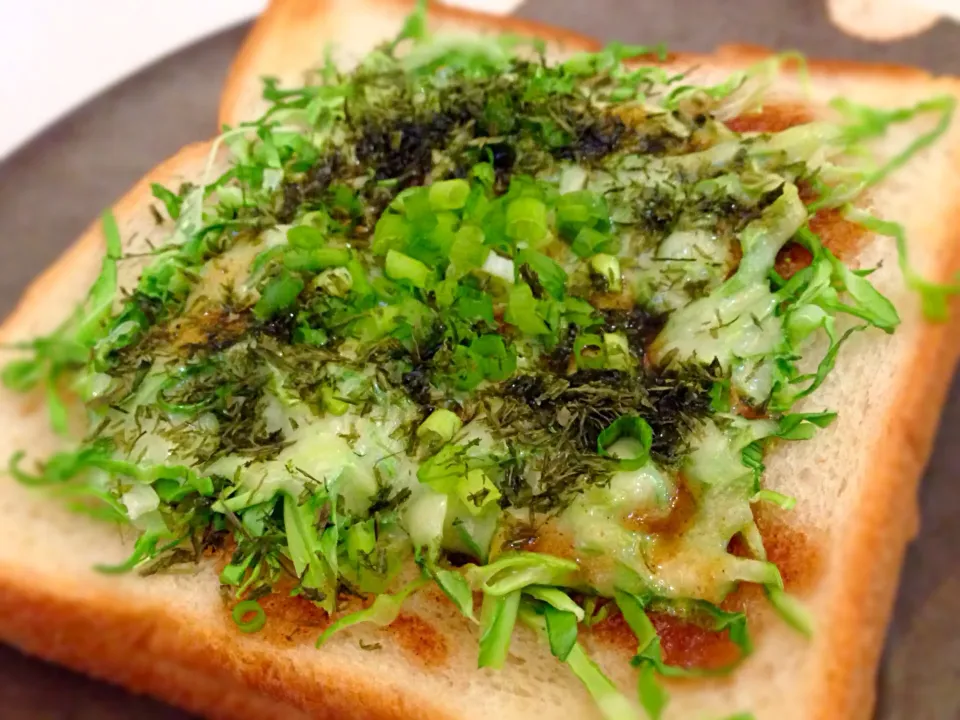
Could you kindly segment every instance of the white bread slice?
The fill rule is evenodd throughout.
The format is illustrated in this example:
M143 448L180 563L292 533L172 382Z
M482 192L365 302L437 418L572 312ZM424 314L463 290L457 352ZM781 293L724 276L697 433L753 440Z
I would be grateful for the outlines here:
M150 576L100 576L91 566L124 558L130 543L116 528L70 514L53 501L0 477L0 638L30 652L216 718L598 717L595 707L574 678L531 635L519 630L504 671L476 670L476 633L434 592L415 596L394 628L341 633L320 650L313 648L317 618L300 605L277 603L262 634L243 636L235 629L218 594L215 560L187 573ZM811 405L840 409L840 420L812 441L778 448L768 462L767 484L798 497L798 507L771 538L788 580L807 577L794 586L817 617L817 634L811 643L799 638L760 605L751 608L758 649L729 679L672 683L668 718L717 718L749 708L760 718L867 718L872 707L874 674L905 545L916 529L914 494L958 350L955 326L922 323L916 298L903 287L891 240L877 239L854 260L866 267L884 263L872 279L897 305L905 322L893 337L863 332L845 347L834 373ZM274 1L241 53L225 93L221 119L231 124L257 114L258 76L272 73L293 82L321 55L324 42L333 38L353 57L396 32L410 5L392 0ZM910 234L914 261L927 276L944 279L960 264L955 198L960 187L960 126L870 194L870 203L884 216L902 221ZM100 265L102 237L95 226L52 269L38 279L0 333L3 343L50 329L81 298ZM960 94L957 82L909 70L823 62L814 66L813 108L837 93L873 105L892 106L943 93ZM159 240L169 228L156 227L149 211L149 182L200 178L208 147L191 146L149 174L115 208L124 238ZM41 458L57 445L37 398L23 398L0 390L0 458L22 448ZM447 30L510 29L564 41L575 49L587 41L546 28L440 9L436 17ZM598 636L585 639L589 649L631 697L636 686L622 649ZM698 75L722 76L755 60L758 53L739 48L722 50L712 57L674 59L684 66L699 65ZM795 78L788 74L776 82L779 97L800 98ZM892 153L917 127L894 131L882 149ZM379 651L361 650L358 640L380 643Z

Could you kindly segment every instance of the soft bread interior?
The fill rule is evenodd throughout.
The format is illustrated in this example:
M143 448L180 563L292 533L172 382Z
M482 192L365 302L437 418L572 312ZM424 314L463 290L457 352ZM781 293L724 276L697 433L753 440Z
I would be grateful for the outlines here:
M233 627L218 592L215 561L174 574L106 576L92 570L94 564L121 560L131 541L124 531L70 513L57 503L4 477L0 482L0 637L29 651L216 717L597 717L595 706L574 678L530 635L519 630L504 671L476 671L476 632L433 592L415 596L397 628L344 632L319 651L314 648L316 618L300 606L281 605L262 634L244 637ZM796 511L780 520L787 561L817 566L798 591L818 620L816 638L807 643L759 605L755 608L756 653L729 678L671 684L670 718L717 718L749 708L760 718L867 718L872 703L873 677L905 545L915 529L914 495L957 348L947 326L922 323L917 300L903 285L892 240L878 237L854 261L864 267L880 266L872 280L898 306L904 323L894 336L861 332L844 348L834 373L808 407L839 409L840 419L812 441L779 447L769 460L766 484L798 498ZM410 6L389 0L306 2L274 2L237 61L220 118L230 123L259 114L259 76L269 73L293 85L321 57L324 41L334 39L345 57L356 57L397 30ZM907 227L914 262L927 276L944 278L957 264L954 200L960 185L960 126L869 195L870 207ZM818 108L836 94L878 106L900 106L937 94L958 92L956 83L913 73L816 64L811 98L786 74L777 81L776 94ZM35 284L1 332L4 343L51 329L84 294L99 268L103 240L96 226ZM149 181L172 184L200 178L209 147L200 144L182 151L136 186L115 208L123 236L135 247L163 239L170 228L156 225L149 209ZM57 447L38 397L22 398L0 389L0 458L22 449L39 458ZM681 58L676 61L702 78L723 76L755 59L748 51L726 50L711 58ZM588 637L584 642L632 698L635 684L624 649ZM469 14L441 13L440 30L474 32L479 22ZM919 128L896 128L878 149L892 154ZM359 640L381 646L365 651Z

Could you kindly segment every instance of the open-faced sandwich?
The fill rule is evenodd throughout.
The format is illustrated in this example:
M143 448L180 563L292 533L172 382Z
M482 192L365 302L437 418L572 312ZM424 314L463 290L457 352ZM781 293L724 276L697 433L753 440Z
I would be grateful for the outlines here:
M189 147L148 175L34 285L7 324L0 452L10 458L10 477L0 480L0 637L26 650L217 718L747 718L853 718L869 716L877 659L905 545L915 528L913 495L958 348L946 315L956 261L959 129L950 125L959 84L904 68L875 68L727 48L709 56L671 55L661 48L614 45L601 49L569 33L455 11L379 0L311 2L277 0L257 24L231 75L221 108L222 133L212 142Z

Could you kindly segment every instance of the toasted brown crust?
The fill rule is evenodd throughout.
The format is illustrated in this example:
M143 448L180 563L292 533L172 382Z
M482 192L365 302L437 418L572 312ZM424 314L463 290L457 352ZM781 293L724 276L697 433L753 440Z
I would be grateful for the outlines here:
M28 285L14 308L0 326L0 339L6 340L6 331L18 322L21 315L31 306L43 298L49 287L57 284L71 273L78 260L91 254L99 255L103 246L103 238L99 219L92 222L80 237L65 250L63 254ZM188 145L152 169L131 188L113 205L114 215L132 214L133 210L151 197L151 183L166 184L179 175L184 165L206 157L210 150L210 142L199 142Z
M960 303L952 303L950 323L926 325L920 342L916 343L909 366L918 371L901 373L892 416L887 417L882 440L877 445L883 450L874 456L866 473L873 478L871 492L864 497L849 530L839 537L836 563L845 570L829 604L833 610L830 636L820 642L822 669L812 700L816 704L810 718L837 719L867 716L875 702L876 673L899 582L901 568L908 543L916 536L919 524L915 493L932 449L939 418L960 353ZM960 208L956 208L947 223L949 239L938 280L947 282L960 266Z
M221 94L218 118L220 125L233 125L246 118L238 118L233 111L242 93L249 89L249 83L262 75L262 68L272 66L273 52L282 50L264 41L283 33L287 28L295 27L298 22L327 12L331 0L271 0L266 11L262 14L245 40L231 66ZM476 11L448 6L435 2L430 5L430 16L469 24L481 30L506 32L551 39L568 47L586 51L598 49L601 45L595 40L575 32L524 19L511 17L499 17ZM380 5L398 7L407 11L413 8L415 0L376 0ZM285 56L294 55L297 51L284 47L281 52ZM303 54L318 50L316 43Z
M853 60L835 59L809 59L804 61L808 69L817 73L832 74L841 74L861 78L871 78L894 79L908 81L922 81L930 78L932 74L920 68L892 63L866 63ZM760 61L771 56L775 51L763 46L743 43L732 43L719 46L715 52L716 58L739 63ZM794 58L785 63L784 69L795 73L800 67L800 63Z
M86 605L43 592L41 588L26 586L15 581L17 570L0 578L0 611L3 617L3 639L28 653L59 663L97 678L122 685L135 692L151 695L210 718L263 717L308 718L303 711L272 696L257 692L249 683L238 681L208 659L200 663L190 662L189 648L166 646L166 658L153 649L146 651L143 640L149 635L162 635L159 629L165 621L173 625L172 619L157 616L143 617L97 604ZM202 652L210 652L205 644Z
M209 717L366 718L444 717L445 713L424 697L385 693L376 679L344 672L305 676L291 663L278 663L265 648L242 637L228 627L194 627L158 607L117 607L108 595L91 596L31 580L15 567L0 567L0 637L29 652L163 699ZM845 569L831 599L831 633L812 649L822 658L822 671L809 698L811 719L866 717L872 704L874 674L906 544L916 530L913 512L905 513L929 451L950 376L960 349L956 320L948 325L925 326L911 361L923 373L903 373L897 392L896 412L886 419L882 452L871 460L872 487L836 546L834 562ZM290 23L324 12L328 2L274 0L253 30L231 70L221 103L221 122L237 122L230 113L238 94L253 75L258 75L264 46ZM30 286L0 335L52 285L69 276L77 259L100 252L100 227L96 223L50 268ZM579 35L516 19L493 18L468 11L434 7L431 11L484 27L556 38L573 47L592 48L597 44ZM115 206L118 216L145 203L151 182L165 182L185 162L209 151L209 143L189 146L146 176ZM916 69L831 61L810 63L814 70L864 77L923 81L928 75ZM713 56L683 55L679 61L741 64L763 58L768 51L742 46L724 46ZM940 265L944 279L960 265L960 208L947 224L951 237L940 244L950 252ZM410 5L402 0L375 0L382 3Z
M88 596L26 581L18 568L0 568L0 631L4 640L29 653L161 699L210 718L227 720L240 717L336 720L347 717L362 720L407 720L414 716L430 720L450 717L424 698L385 694L374 678L353 675L346 670L317 678L299 674L294 666L273 663L269 645L258 640L249 641L225 623L218 626L195 626L156 606L124 606L103 595Z
M301 22L328 11L331 0L271 0L266 10L258 19L231 65L221 96L218 114L219 125L234 125L249 118L237 117L236 107L251 81L263 75L264 68L271 68L278 57L297 56L298 48L270 44L266 39L281 35ZM602 44L591 37L569 30L531 20L509 16L501 17L463 8L447 6L434 1L430 6L431 17L469 24L481 30L507 32L548 39L566 48L585 51L596 51ZM930 73L915 67L890 63L865 63L849 60L832 60L812 59L805 62L808 70L830 74L837 73L866 78L901 79L905 81L918 81L930 78ZM763 46L739 43L719 45L713 53L669 53L668 62L679 64L722 63L740 66L770 57L775 52ZM413 8L416 0L364 0L408 11ZM785 62L784 71L796 72L800 66L796 60ZM318 49L315 44L312 48L302 48L304 56Z

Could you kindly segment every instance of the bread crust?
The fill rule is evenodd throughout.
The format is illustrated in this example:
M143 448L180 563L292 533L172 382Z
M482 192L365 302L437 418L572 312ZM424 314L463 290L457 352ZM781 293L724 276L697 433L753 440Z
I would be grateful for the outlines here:
M290 29L328 12L335 0L271 0L265 12L258 18L231 65L221 95L218 116L219 125L235 125L246 118L238 116L235 110L249 90L251 80L261 78L263 67L274 68L274 63L290 57L296 58L299 48L280 47L269 43L271 39L284 36ZM430 17L468 24L480 30L514 33L551 39L572 49L591 51L601 46L596 40L572 31L521 18L496 16L464 8L447 6L433 1L430 5ZM371 4L409 12L414 6L414 0L361 0L363 4Z
M157 606L117 607L109 594L88 594L74 588L37 582L19 568L0 566L0 637L25 651L154 696L212 718L258 717L395 719L415 716L430 720L449 716L449 710L420 695L385 692L376 677L343 671L301 673L293 663L279 663L267 649L226 625L196 626ZM901 374L894 413L885 419L881 452L872 457L868 471L874 481L835 547L835 562L846 570L831 588L832 631L828 638L818 637L811 649L823 659L809 700L809 718L831 720L867 717L873 702L873 681L905 548L916 528L913 494L929 453L951 373L960 352L959 322L924 326L909 363L923 372ZM274 0L254 27L230 71L220 107L220 123L235 124L240 119L233 114L250 79L270 69L271 41L283 36L290 23L309 23L328 11L332 0ZM79 259L101 254L100 223L95 223L59 260L32 283L0 331L1 339L52 286L69 277ZM483 28L554 37L573 49L593 49L597 43L576 34L513 18L494 18L465 10L433 6L432 13ZM147 174L114 207L118 217L132 214L150 199L150 182L166 182L210 150L209 142L189 146ZM842 61L812 61L814 71L869 79L928 80L929 74L912 68L867 65ZM720 47L714 56L687 54L672 56L672 62L740 66L770 54L761 48L734 45ZM940 226L947 235L938 244L946 254L937 268L942 280L960 265L960 208L954 208ZM403 0L364 0L392 7L411 5ZM952 175L953 188L941 188L957 194L960 184ZM953 156L953 168L960 170L960 162Z
M218 112L218 124L233 126L247 119L239 112L244 96L251 91L250 82L276 71L277 64L293 58L302 61L299 48L270 43L270 39L282 37L299 24L309 24L311 19L329 12L335 0L271 0L267 8L254 25L231 64L222 92ZM482 30L513 33L547 39L572 50L594 51L603 46L596 39L567 29L513 16L495 16L465 8L453 7L434 2L430 6L431 17L470 25ZM856 76L888 79L895 77L909 82L930 79L930 73L915 67L892 63L866 63L850 60L811 59L806 62L810 70L828 74L839 73ZM719 45L713 53L670 52L666 62L678 65L725 62L738 66L746 62L757 62L775 53L763 46L740 43ZM363 4L410 11L416 0L361 0ZM784 69L796 71L797 63L788 63Z
M157 606L119 606L111 594L74 592L78 589L35 584L23 576L21 568L0 567L0 632L5 640L26 652L165 701L213 719L268 718L331 720L409 720L412 716L428 720L444 720L451 717L423 697L385 693L369 676L353 674L345 670L320 676L301 674L291 665L277 666L268 644L246 638L225 622L214 625L194 625Z
M14 308L0 326L0 342L9 342L9 328L18 324L30 307L45 296L49 287L54 286L67 277L82 258L100 254L105 246L100 223L98 218L90 224L80 237L76 240L48 267L27 286ZM115 216L133 214L134 210L148 201L152 194L150 187L153 183L167 184L180 175L183 166L207 157L211 147L211 142L198 142L187 145L152 169L112 205Z

